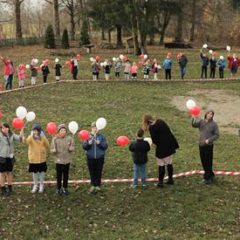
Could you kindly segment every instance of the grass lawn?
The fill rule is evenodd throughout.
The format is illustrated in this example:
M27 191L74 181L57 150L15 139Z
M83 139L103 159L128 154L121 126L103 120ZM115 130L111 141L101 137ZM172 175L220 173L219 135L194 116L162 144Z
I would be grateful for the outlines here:
M209 186L204 186L200 184L201 177L194 176L176 179L176 185L162 189L156 188L153 183L149 183L149 189L133 191L128 184L104 184L102 192L96 195L88 194L89 185L70 186L71 194L67 197L60 197L55 195L55 186L46 187L46 192L42 195L30 193L30 187L15 187L15 194L10 197L0 199L0 239L114 239L240 239L240 204L239 177L217 177L216 184ZM178 83L158 82L146 83L142 82L90 83L62 83L44 86L0 95L0 107L5 113L4 121L11 121L15 114L16 107L23 104L28 110L36 113L38 121L45 127L48 122L67 123L73 120L77 121L83 129L89 129L91 122L102 116L107 119L108 124L104 132L109 142L104 169L104 178L130 178L132 174L132 162L130 153L127 147L123 148L115 146L115 140L120 135L126 135L132 138L136 130L141 124L141 118L144 113L154 114L163 119L168 123L179 141L180 147L174 159L175 173L195 169L201 169L198 151L198 131L190 126L191 121L186 112L181 112L170 103L173 97L179 95L185 95L192 89L228 89L236 90L240 96L240 86L239 82L232 81L217 83ZM220 127L221 136L215 145L214 168L221 170L240 170L239 161L240 152L238 136L222 132ZM70 179L83 179L88 178L88 174L85 157L80 141L76 137L76 150L70 172ZM31 180L31 176L27 171L27 147L20 144L15 146L17 160L14 173L16 181ZM158 172L154 156L154 146L149 155L148 170L148 177L156 177ZM53 180L55 176L53 157L49 155L47 178ZM31 123L26 128L26 133L30 133Z

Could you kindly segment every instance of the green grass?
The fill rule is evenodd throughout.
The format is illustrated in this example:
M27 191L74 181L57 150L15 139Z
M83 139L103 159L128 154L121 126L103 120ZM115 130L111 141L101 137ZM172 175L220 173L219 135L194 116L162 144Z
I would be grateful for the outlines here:
M196 176L177 179L175 185L161 190L156 188L153 183L149 183L149 188L143 191L139 189L135 192L126 184L104 184L102 193L95 196L88 194L89 185L70 186L71 195L67 197L55 197L55 186L47 187L44 195L32 195L29 187L15 187L15 194L8 198L2 198L0 205L0 239L128 239L240 239L239 177L218 177L215 186L203 186L199 184L201 178ZM4 121L11 121L18 106L23 105L30 111L34 111L44 128L49 121L55 121L59 123L67 123L73 120L77 121L83 129L89 129L91 122L102 116L107 119L108 124L104 132L109 142L104 169L104 178L130 178L132 174L132 161L128 148L115 147L115 140L120 135L126 135L132 138L136 130L141 124L141 119L144 113L154 114L163 119L168 123L179 141L180 148L174 158L174 167L176 173L193 169L201 169L197 144L198 132L190 126L190 118L185 112L181 112L170 104L172 96L185 95L192 89L230 89L237 90L240 96L240 86L238 82L204 83L149 83L137 82L114 83L64 83L43 86L36 88L1 95L1 103L0 107L5 113ZM214 169L239 170L239 136L221 133L221 137L215 146ZM79 141L76 137L76 150L70 173L70 179L88 178L85 156ZM17 161L15 168L15 181L31 180L31 176L27 171L27 147L19 144L15 146ZM148 177L157 177L157 170L153 147L149 155L148 170ZM53 158L49 155L47 179L55 179L55 174ZM31 123L26 128L26 133L30 133Z

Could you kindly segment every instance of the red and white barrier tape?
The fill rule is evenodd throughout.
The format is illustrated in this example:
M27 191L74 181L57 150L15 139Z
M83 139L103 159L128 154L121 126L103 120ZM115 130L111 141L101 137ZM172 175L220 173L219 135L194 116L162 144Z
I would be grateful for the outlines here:
M173 175L173 178L177 178L185 176L198 175L200 175L204 173L204 171L200 170L193 170L189 171L176 174ZM240 171L214 171L215 175L226 176L238 176L240 175ZM124 179L119 178L115 179L102 179L102 182L105 183L121 183L132 182L132 179L128 179L130 178ZM84 179L82 180L69 180L69 184L77 184L90 183L90 180ZM17 185L32 185L32 181L27 181L23 182L15 182L12 184ZM157 182L158 180L158 178L147 178L146 182ZM45 181L45 184L51 185L55 185L56 183L56 181ZM165 179L168 179L168 177L165 177Z

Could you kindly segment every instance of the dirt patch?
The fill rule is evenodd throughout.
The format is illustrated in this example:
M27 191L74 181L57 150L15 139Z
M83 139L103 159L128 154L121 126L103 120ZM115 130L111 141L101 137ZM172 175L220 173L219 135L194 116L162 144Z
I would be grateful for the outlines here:
M214 118L220 126L221 130L227 133L234 134L238 134L238 130L240 126L240 96L237 91L229 90L208 90L203 89L199 90L195 90L188 92L186 96L176 96L173 98L171 103L181 111L187 111L186 105L186 101L191 98L202 108L202 116L206 110L211 109L215 111L215 115Z

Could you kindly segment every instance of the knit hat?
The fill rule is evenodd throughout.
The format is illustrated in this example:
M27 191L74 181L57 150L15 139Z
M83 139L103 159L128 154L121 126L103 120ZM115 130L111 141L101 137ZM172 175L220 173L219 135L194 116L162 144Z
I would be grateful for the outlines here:
M63 128L67 130L66 125L64 124L60 124L58 127L58 132Z
M37 130L40 134L42 130L40 124L38 123L34 123L32 130Z
M96 122L92 122L91 125L92 129L94 127L96 127Z

